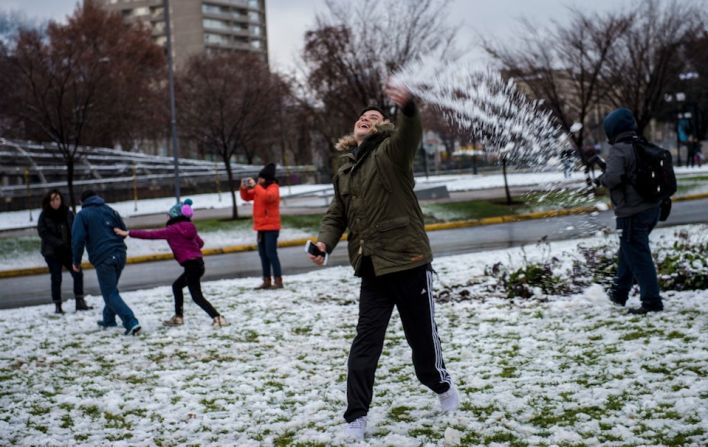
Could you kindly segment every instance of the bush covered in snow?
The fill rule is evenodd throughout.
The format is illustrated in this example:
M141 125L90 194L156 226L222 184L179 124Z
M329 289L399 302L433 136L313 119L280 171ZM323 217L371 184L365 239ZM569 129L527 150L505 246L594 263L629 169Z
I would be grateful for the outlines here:
M577 293L592 284L598 284L606 288L610 286L617 269L617 259L618 243L616 239L611 241L596 241L578 245L572 252L551 255L550 245L543 240L534 249L534 257L528 256L524 249L519 262L510 258L507 262L497 262L484 268L484 276L472 278L468 283L444 286L438 295L440 301L479 299L494 297L544 299L549 296L568 295ZM666 291L701 290L708 289L708 245L707 226L703 226L690 233L683 228L652 242L652 250L658 273L660 289Z

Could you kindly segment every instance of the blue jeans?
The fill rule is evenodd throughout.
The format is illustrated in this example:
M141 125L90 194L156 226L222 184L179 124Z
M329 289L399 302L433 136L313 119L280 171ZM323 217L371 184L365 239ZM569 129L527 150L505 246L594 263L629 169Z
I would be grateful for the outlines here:
M651 254L649 243L649 235L658 221L660 211L658 206L646 210L632 216L617 219L617 228L620 232L620 243L618 268L613 284L612 293L617 301L625 303L635 280L639 285L642 306L648 309L663 309L662 299L660 294L656 270Z
M126 257L125 253L116 253L100 264L95 266L100 289L104 300L105 305L103 311L103 322L109 326L116 324L115 316L119 316L125 329L131 329L138 321L131 309L123 300L120 295L118 289L118 282L121 274L126 262Z
M272 264L273 276L277 277L281 277L282 275L281 267L277 252L277 241L279 234L279 230L273 231L259 231L257 239L258 241L258 250L262 265L263 277L271 277L271 266Z

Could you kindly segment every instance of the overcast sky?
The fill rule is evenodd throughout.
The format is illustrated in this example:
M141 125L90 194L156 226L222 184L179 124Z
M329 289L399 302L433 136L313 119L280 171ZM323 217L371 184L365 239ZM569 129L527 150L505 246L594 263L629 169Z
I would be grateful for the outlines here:
M480 59L480 53L477 47L477 34L489 35L506 40L514 37L518 27L518 18L525 17L540 25L553 19L561 21L568 16L568 7L573 6L586 10L603 11L632 4L634 0L544 0L453 0L449 17L450 23L460 25L458 45L470 52L476 59ZM266 0L270 62L273 68L291 70L302 45L304 33L314 22L315 14L323 9L324 0ZM20 11L30 18L62 20L72 12L78 0L0 0L0 9ZM708 8L708 0L698 0L706 3Z

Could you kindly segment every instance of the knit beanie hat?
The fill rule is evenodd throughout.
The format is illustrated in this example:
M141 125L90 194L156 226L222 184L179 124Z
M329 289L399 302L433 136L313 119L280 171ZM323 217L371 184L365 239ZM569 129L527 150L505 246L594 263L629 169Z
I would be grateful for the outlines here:
M179 202L171 207L168 213L171 218L174 218L182 216L186 217L190 217L193 215L193 211L191 207L193 203L191 199L185 199L184 202Z
M275 180L275 176L276 168L274 163L269 163L259 172L258 177L264 178L267 181L273 181Z

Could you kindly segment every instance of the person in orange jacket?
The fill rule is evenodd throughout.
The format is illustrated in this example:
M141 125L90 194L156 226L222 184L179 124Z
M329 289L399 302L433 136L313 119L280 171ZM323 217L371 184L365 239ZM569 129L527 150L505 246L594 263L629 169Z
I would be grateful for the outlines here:
M255 289L283 288L283 284L281 267L277 252L277 242L281 225L279 205L280 207L279 185L275 175L275 164L269 162L259 173L257 182L250 178L244 179L240 188L240 196L244 201L254 201L253 210L254 230L258 232L257 239L263 274L263 283ZM271 283L271 266L274 279Z

